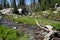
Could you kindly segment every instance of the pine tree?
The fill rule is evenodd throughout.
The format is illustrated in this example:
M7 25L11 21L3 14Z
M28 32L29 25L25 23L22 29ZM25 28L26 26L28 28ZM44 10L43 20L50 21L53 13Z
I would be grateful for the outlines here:
M7 1L6 7L9 8L10 6L8 2Z
M3 0L0 0L0 10L4 9L3 8Z
M12 0L13 4L12 2L14 10L13 11L14 14L18 14L19 13L17 9L16 2L16 0Z
M6 8L6 1L8 0L3 0L4 3L3 4L4 8Z
M19 0L18 8L19 7L25 7L25 0Z
M2 5L0 3L0 10L2 10Z
M41 6L41 0L38 0L38 2Z

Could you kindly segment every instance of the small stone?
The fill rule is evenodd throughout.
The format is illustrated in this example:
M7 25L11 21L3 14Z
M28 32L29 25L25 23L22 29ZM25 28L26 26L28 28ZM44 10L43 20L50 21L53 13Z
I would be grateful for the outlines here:
M16 29L16 27L13 27L13 29Z

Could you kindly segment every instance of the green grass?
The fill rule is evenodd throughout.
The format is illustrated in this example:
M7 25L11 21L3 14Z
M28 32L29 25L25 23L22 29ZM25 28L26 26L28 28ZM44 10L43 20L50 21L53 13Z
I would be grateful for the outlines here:
M2 25L0 25L0 40L21 40L19 39L25 40L23 39L27 40L27 35L25 33L21 33L16 30L11 29L6 27Z
M60 29L60 22L51 20L44 18L34 18L36 17L32 18L28 16L24 16L16 18L14 18L14 17L10 15L11 16L6 16L6 17L11 19L12 21L24 24L26 24L30 25L30 24L32 25L36 25L35 21L34 20L34 19L38 20L39 24L42 25L49 25L53 26L53 28L57 30L58 29Z
M36 25L35 21L34 20L34 19L38 20L39 24L44 25L50 25L54 27L54 29L60 29L60 22L47 19L43 18L31 18L28 16L24 16L24 17L12 18L14 19L14 23L15 22L26 24Z
M27 17L21 17L19 18L13 18L15 22L27 24L31 24L34 25L35 23L33 18Z
M60 22L55 21L47 19L37 19L41 25L51 25L54 29L58 30L56 29L60 29Z

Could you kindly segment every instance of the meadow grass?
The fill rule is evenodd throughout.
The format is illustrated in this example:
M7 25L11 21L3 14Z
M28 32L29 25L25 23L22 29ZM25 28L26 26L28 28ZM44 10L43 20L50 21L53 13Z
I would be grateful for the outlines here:
M21 33L16 30L5 27L7 26L1 25L0 26L0 40L21 40L19 39L25 40L23 39L27 40L27 35L25 33Z

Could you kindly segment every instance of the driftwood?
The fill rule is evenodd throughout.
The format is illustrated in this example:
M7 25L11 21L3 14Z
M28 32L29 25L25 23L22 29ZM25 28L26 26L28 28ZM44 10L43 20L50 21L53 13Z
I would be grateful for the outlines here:
M43 27L41 27L41 26L35 18L36 25L37 24L39 27L40 28L43 30L49 31L49 30Z
M45 36L44 40L49 40L51 35L54 33L53 30L49 30L51 31L46 35Z
M49 40L51 35L55 32L54 31L46 28L42 27L41 26L35 18L36 25L37 24L42 30L46 30L48 32L49 31L49 33L46 34L48 35L45 35L43 40Z

